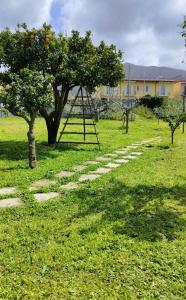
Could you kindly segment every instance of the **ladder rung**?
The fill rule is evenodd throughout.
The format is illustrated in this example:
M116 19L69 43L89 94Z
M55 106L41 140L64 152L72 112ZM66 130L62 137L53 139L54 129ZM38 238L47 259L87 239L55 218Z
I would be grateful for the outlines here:
M81 104L73 104L75 105L71 104L71 106L76 107L89 107L90 108L91 107L92 109L92 106L85 104L87 105Z
M86 119L91 119L95 116L94 115L90 115L86 114L82 115L84 114L72 114L67 117L69 118L83 118L84 117Z
M75 123L70 122L66 122L63 124L68 125L86 125L84 126L89 125L87 126L92 125L96 126L96 124L94 123L85 123L85 124L78 122L73 122Z
M84 96L80 95L82 96L78 96L75 98L89 98L86 96Z
M59 143L75 144L95 144L99 145L101 143L97 142L86 142L72 141L60 141Z
M90 132L84 132L86 133L82 132L63 132L63 134L80 134L85 135L83 134L88 135L96 135L97 133L97 135L100 133Z

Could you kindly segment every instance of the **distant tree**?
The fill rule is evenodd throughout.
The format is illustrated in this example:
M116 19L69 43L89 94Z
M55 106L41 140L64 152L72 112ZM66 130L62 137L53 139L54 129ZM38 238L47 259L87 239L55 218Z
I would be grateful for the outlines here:
M165 98L164 97L160 97L148 95L145 96L139 99L139 104L149 108L152 110L156 108L156 107L160 107L162 105Z
M28 131L27 135L28 139L28 144L29 152L28 150L29 166L31 168L35 168L37 163L36 156L36 152L34 130L34 126L36 117L38 112L42 107L48 107L51 103L51 97L52 89L51 85L52 77L50 76L44 76L40 73L36 71L32 71L28 69L21 69L19 75L17 74L8 72L8 78L12 81L6 85L4 83L4 88L0 92L0 97L4 107L14 115L20 117L24 118L28 125Z
M123 127L125 131L126 135L129 131L129 118L134 108L138 106L138 102L139 103L137 99L136 99L129 102L123 101L125 102L118 100L113 100L112 103L111 107L113 111L118 111L118 109L120 114L123 122Z
M186 19L185 17L182 25L183 32L182 30L182 35L185 39L186 37Z
M171 133L171 144L175 143L174 142L174 134L176 130L181 124L183 122L186 120L186 112L183 112L183 109L182 104L179 100L175 99L167 99L163 104L161 107L157 108L154 109L155 114L161 119L168 123Z
M31 70L42 71L43 75L50 74L54 77L52 84L53 94L54 100L52 109L48 110L44 105L40 110L41 115L45 118L48 134L48 144L55 144L57 135L63 110L68 98L69 91L74 87L81 85L87 88L89 92L93 92L97 86L101 85L112 86L117 86L118 82L123 78L123 72L122 55L121 51L117 51L115 45L106 45L103 41L97 46L93 45L90 31L86 32L84 37L80 36L79 31L72 31L71 35L67 37L60 33L58 35L53 32L51 25L44 24L42 28L36 29L35 28L29 29L25 23L17 26L15 33L8 29L3 30L0 34L0 63L9 68L11 72L19 74L21 68L28 68ZM4 81L8 79L2 74L0 74Z

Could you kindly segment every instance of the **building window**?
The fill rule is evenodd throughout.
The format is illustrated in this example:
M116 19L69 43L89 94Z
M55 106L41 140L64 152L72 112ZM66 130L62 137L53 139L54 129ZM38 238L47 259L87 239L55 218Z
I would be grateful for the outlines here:
M182 95L186 95L186 85L182 85Z
M137 88L137 91L140 91L140 86L137 86L136 90Z
M145 85L144 88L144 92L147 93L150 91L150 86L149 85Z
M160 96L166 96L167 94L166 86L162 86L164 85L160 86Z
M106 86L105 89L105 95L108 96L117 96L118 94L118 89L119 88L115 87Z
M132 96L132 88L128 83L125 87L125 95L128 96Z

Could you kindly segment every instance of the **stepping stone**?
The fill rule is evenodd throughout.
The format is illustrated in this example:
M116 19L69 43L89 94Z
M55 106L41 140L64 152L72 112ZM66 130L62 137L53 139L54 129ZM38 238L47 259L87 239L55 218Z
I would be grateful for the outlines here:
M136 155L142 155L143 153L144 152L139 152L135 151L137 152L133 152L130 154L135 156Z
M48 179L42 179L33 183L32 184L30 188L29 187L29 191L33 191L38 189L38 188L52 185L56 184L56 181Z
M109 157L97 157L96 160L99 161L108 161L112 159Z
M115 168L120 166L120 164L110 163L108 164L104 167L111 168L109 169Z
M86 165L91 165L98 164L98 162L93 160L88 160L90 161L87 161L83 164Z
M63 190L63 189L66 190L72 190L78 188L78 182L70 182L66 184L61 186L60 188Z
M137 157L136 156L128 155L129 156L125 156L125 158L132 159L136 159Z
M119 155L115 154L106 154L103 156L113 157L117 157Z
M13 194L17 192L17 189L14 187L7 187L5 188L1 188L0 191L0 195L2 195Z
M66 171L62 171L54 176L57 176L55 177L61 178L66 177L64 178L69 177L75 174L75 172Z
M92 181L98 178L99 177L101 176L97 174L85 174L81 176L80 175L79 182L90 181Z
M115 160L114 161L114 162L119 163L127 163L129 161L125 159L117 159Z
M37 202L41 202L51 199L58 197L60 194L56 192L51 192L47 193L40 193L34 194L34 197Z
M129 149L136 149L137 147L138 146L133 146L131 145L126 147Z
M105 174L111 171L111 169L105 168L98 168L97 170L89 172L92 174Z
M77 165L79 166L75 166L74 165L73 170L79 172L85 169L87 167L84 165Z
M115 153L120 154L124 154L128 151L121 150L117 150L119 151L115 151Z
M8 207L22 205L23 203L21 199L19 198L6 198L8 199L4 199L0 200L0 207Z

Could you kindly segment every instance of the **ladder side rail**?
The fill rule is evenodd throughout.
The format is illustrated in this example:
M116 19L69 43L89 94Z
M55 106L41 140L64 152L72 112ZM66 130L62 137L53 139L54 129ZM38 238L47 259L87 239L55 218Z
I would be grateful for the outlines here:
M92 99L87 90L86 89L88 103L90 108L90 113L92 113L92 109L91 102L93 104L93 100ZM96 136L96 138L99 148L100 151L100 143L98 137L97 130L96 129L96 125L92 117L92 121L94 125L93 125L95 134ZM94 109L94 105L93 105L93 109ZM93 117L93 114L92 115Z
M71 114L73 109L73 107L78 97L80 91L80 87L78 91L78 92L75 98L71 107L67 118L63 128L61 132L58 140L57 143L56 148L57 146L58 145L60 141L64 131L66 127Z

